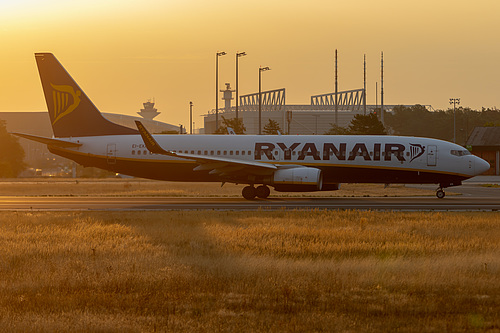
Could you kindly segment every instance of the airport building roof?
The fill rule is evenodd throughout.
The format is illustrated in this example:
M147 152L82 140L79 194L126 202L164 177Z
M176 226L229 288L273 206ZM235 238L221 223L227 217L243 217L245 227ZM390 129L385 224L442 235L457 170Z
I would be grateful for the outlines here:
M466 144L468 146L472 146L473 148L484 147L500 148L500 127L475 127Z

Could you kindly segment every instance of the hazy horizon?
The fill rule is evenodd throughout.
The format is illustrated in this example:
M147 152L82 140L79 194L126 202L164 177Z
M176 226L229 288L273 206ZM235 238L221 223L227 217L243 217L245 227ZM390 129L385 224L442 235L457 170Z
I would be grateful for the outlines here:
M155 119L169 123L188 125L190 100L193 104L195 127L203 127L202 115L215 108L215 52L224 50L228 54L219 58L219 88L224 90L226 81L235 87L235 52L244 50L248 55L239 59L239 95L258 92L258 66L269 66L272 70L263 74L263 90L286 88L287 104L308 104L312 95L332 92L334 88L334 51L338 49L339 90L363 88L363 55L367 60L367 104L375 104L375 82L380 82L380 52L384 51L384 104L430 104L436 109L447 109L449 97L461 98L461 106L477 109L500 106L497 95L500 78L500 69L496 60L500 54L495 17L500 8L500 2L484 0L473 3L462 1L417 1L405 2L390 0L375 2L364 0L339 2L327 1L261 1L244 2L190 0L99 1L91 0L79 4L58 0L40 2L33 0L0 1L0 31L2 44L6 46L0 56L0 111L43 111L46 107L34 57L35 52L52 52L102 112L136 115L146 100L154 99L160 115ZM224 102L219 98L219 108Z

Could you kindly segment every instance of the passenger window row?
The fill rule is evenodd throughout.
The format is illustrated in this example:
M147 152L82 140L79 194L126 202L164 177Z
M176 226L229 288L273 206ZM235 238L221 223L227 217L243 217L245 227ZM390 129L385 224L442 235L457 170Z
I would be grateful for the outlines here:
M205 150L203 151L199 150L195 152L194 150L189 151L185 150L174 150L173 153L177 152L181 153L202 155L233 156L240 156L251 155L251 151L239 150L234 151L232 150L228 151L224 150L225 151L216 150L218 151L211 150L209 151ZM463 156L472 154L467 150L451 150L451 154L457 156ZM152 155L152 153L147 150L132 150L132 155ZM301 151L292 151L292 156L305 156ZM385 152L376 152L375 156L385 156ZM357 152L356 156L366 156L366 151L365 153ZM392 152L397 156L403 156L404 153ZM274 155L278 155L278 150L274 150L273 153ZM372 150L369 154L371 157L375 154ZM340 156L346 156L345 152L341 152ZM330 156L334 155L334 151L330 151ZM261 151L261 155L265 155L265 151ZM317 154L318 158L320 156L320 152L318 150ZM410 152L406 152L406 156L410 156ZM347 155L353 156L352 151Z
M176 152L181 153L203 155L207 155L228 156L237 156L241 155L243 156L247 155L251 155L251 151L249 150L250 151L240 150L242 151L237 150L233 151L234 150L226 151L228 150L223 151L219 150L216 151L212 150L208 151L208 150L201 151L201 150L196 151L190 150L192 151L184 150L173 150L174 154Z
M152 153L147 150L132 150L132 155L137 155L135 154L140 155L152 155Z

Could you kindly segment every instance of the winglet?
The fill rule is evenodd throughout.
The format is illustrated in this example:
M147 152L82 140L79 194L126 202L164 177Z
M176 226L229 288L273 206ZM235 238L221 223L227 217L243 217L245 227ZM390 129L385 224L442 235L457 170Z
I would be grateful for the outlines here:
M162 148L144 126L140 121L135 121L136 125L143 140L147 148L151 153L158 154L173 156L175 156L175 154L167 151Z

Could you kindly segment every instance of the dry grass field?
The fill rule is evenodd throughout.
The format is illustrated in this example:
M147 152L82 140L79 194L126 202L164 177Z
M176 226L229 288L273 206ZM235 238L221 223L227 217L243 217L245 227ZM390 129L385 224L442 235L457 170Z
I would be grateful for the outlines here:
M54 179L28 179L0 180L0 196L103 196L158 196L181 197L241 197L241 191L244 185L225 184L221 189L221 183L186 183L155 181L140 179L72 179L56 178ZM385 189L383 184L342 184L340 191L300 193L283 193L272 191L270 197L357 197L434 196L436 191L404 187L404 185L391 185Z
M500 213L399 213L346 211L342 212L312 211L290 212L190 212L60 212L56 213L0 212L0 326L2 331L77 332L297 332L500 332Z

